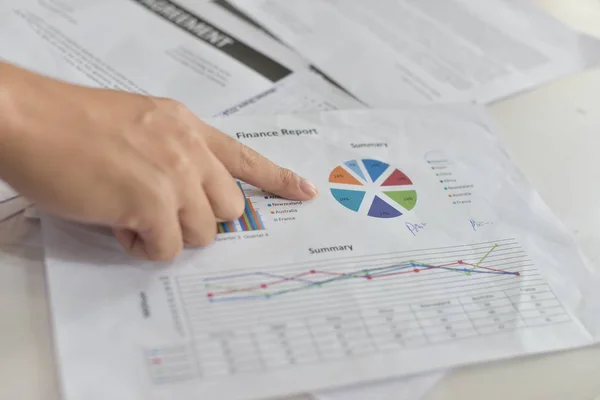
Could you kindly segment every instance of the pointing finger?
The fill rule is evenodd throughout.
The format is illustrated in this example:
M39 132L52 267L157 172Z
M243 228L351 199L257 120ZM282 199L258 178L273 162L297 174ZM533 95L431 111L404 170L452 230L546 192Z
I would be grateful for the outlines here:
M233 176L252 185L285 198L295 200L309 200L318 195L318 189L310 182L288 169L281 167L244 144L209 126L212 131L208 138L209 146L214 153Z

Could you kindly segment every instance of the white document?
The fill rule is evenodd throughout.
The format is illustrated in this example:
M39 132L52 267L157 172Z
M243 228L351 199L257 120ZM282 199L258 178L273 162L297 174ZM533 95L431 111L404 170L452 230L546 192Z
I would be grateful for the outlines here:
M6 219L11 217L29 205L29 203L21 197L19 195L13 188L1 180L0 181L0 223Z
M351 0L232 0L238 7L304 56L361 100L374 107L387 107L409 101L422 103L464 101L490 102L527 89L564 75L578 71L599 61L600 46L597 40L572 31L527 1L519 0L381 0L373 1Z
M365 105L352 97L341 89L328 82L321 76L311 71L297 73L283 79L272 87L249 98L243 100L216 115L217 116L248 115L267 115L305 113L333 110L365 109Z
M578 347L596 343L600 332L598 278L583 261L571 237L513 165L493 133L493 127L477 107L440 107L339 111L303 115L217 118L210 123L316 183L322 194L310 203L282 200L240 182L247 208L240 220L219 224L217 242L203 249L187 249L175 262L162 265L133 260L122 252L109 233L43 217L43 234L58 361L65 399L194 399L198 398L257 399L406 376L468 364Z
M0 5L2 12L0 12L0 60L56 79L65 80L75 83L82 84L88 84L92 83L79 71L62 58L58 50L47 45L46 41L32 30L25 21L15 17L11 12L4 12L7 10L6 5Z
M10 186L4 182L0 180L0 205L3 201L4 202L19 196L17 192Z
M433 386L440 381L444 374L442 373L431 373L424 375L420 375L408 378L391 380L375 384L357 385L342 389L337 389L324 391L314 394L315 400L363 400L367 399L386 400L421 400Z
M267 89L296 70L308 66L305 61L264 33L236 19L210 2L197 3L194 13L168 0L108 0L99 2L94 0L65 1L57 4L33 0L14 0L0 3L0 12L13 18L25 21L49 46L59 51L63 58L83 73L98 86L173 98L182 102L199 115L213 115L240 100ZM5 34L1 26L0 34Z
M31 205L29 201L23 197L17 196L6 200L0 201L0 223L7 219L12 217Z

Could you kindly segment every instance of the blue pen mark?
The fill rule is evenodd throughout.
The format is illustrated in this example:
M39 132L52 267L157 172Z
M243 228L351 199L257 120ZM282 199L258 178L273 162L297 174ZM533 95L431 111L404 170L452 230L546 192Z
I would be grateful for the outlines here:
M425 223L412 223L406 222L405 224L406 228L414 235L412 236L416 236L418 232L424 229L428 225Z
M478 221L471 219L469 221L473 230L476 231L480 228L487 225L492 225L493 223L494 222L484 221Z

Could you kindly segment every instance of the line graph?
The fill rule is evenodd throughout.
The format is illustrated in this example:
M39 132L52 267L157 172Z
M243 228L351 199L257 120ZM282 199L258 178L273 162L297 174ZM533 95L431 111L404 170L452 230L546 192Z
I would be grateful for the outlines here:
M518 277L522 275L517 271L510 271L483 265L484 261L501 245L493 244L480 259L474 262L469 262L462 259L438 264L421 262L413 259L399 262L392 265L373 268L364 268L349 272L339 272L316 269L310 269L300 273L288 275L265 272L252 272L205 278L204 283L206 291L206 296L210 302L233 301L261 300L327 285L346 280L360 280L371 281L377 279L390 278L436 270L453 272L469 276L476 274L501 275Z
M568 323L571 319L531 257L516 238L496 238L488 241L439 245L425 248L401 248L379 253L346 255L342 257L318 258L276 265L258 265L251 269L225 269L221 267L222 272L209 275L205 273L183 274L176 277L174 284L182 309L183 321L194 342L199 367L204 377L223 376L305 366L321 361L348 360L369 355L423 349L449 341L466 340L550 325Z

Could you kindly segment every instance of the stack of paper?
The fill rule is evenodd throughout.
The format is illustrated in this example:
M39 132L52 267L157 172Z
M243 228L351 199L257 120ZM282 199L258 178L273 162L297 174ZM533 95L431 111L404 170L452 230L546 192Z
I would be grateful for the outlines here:
M33 0L13 0L0 3L0 58L75 83L174 98L219 129L318 184L322 196L311 202L286 201L240 181L247 208L239 220L219 224L217 242L206 248L185 251L173 264L156 266L126 257L111 236L84 226L41 215L58 369L64 399L115 399L257 399L309 392L322 399L418 399L448 368L588 345L600 340L598 278L565 229L509 159L484 108L468 103L489 103L594 64L599 42L571 31L527 3L504 0L447 0L315 1L235 0L231 2L291 49L212 2L153 0L83 0L56 7ZM27 206L7 207L21 197L0 183L0 214L18 212ZM311 62L342 88L311 71Z
M600 62L599 43L588 36L571 31L528 1L495 0L491 1L463 0L383 0L372 2L357 0L333 0L325 1L231 0L237 5L355 95L372 106L388 107L408 101L421 103L459 101L491 102Z
M27 200L24 199L8 185L0 180L0 222L1 222L20 212L30 204Z
M474 107L404 107L389 111L373 110L339 111L283 116L227 117L207 121L279 163L289 166L318 185L323 194L311 202L287 201L241 182L247 210L239 220L220 224L216 243L206 248L186 250L176 261L162 266L126 257L112 236L44 216L42 222L52 309L63 384L67 398L82 398L92 393L101 398L179 398L260 399L415 374L469 364L586 346L600 341L600 321L596 311L600 305L600 277L589 269L571 237L507 157L489 121ZM268 136L253 133L276 132Z

